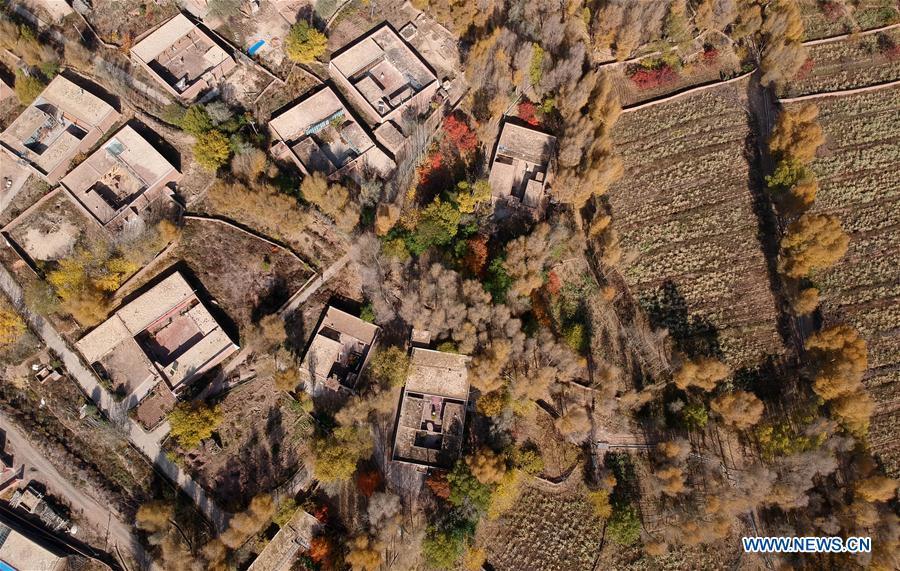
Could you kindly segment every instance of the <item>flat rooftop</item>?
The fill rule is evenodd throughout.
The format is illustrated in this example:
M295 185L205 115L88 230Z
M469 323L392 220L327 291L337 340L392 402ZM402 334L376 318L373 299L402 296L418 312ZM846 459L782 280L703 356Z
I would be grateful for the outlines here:
M175 272L121 308L76 343L76 347L99 374L124 387L127 395L141 387L146 388L160 378L164 379L172 390L176 390L223 360L239 348L221 328L180 273Z
M512 197L533 208L539 206L547 181L548 169L556 144L556 138L540 131L511 123L505 123L501 132L489 177L492 193L496 197Z
M383 118L438 79L418 54L389 26L385 24L376 28L355 43L332 58L331 64Z
M467 367L469 358L463 355L440 352L426 349L414 348L411 355L409 371L398 414L392 459L423 465L448 468L455 462L461 448L469 389Z
M51 172L62 163L71 159L77 152L85 150L81 147L89 132L115 120L120 115L111 105L61 75L57 75L37 98L15 120L0 136L0 140L16 153L25 158L45 173Z
M268 123L273 137L283 142L307 171L320 171L330 174L362 155L374 147L374 143L329 86L325 87L274 118Z
M61 180L61 184L69 190L101 224L107 224L123 209L133 204L140 195L149 189L153 189L168 179L177 178L178 172L150 143L129 126L125 126Z
M152 32L132 47L131 54L149 67L177 92L184 92L194 83L222 64L234 59L208 35L183 14L179 13Z
M329 306L312 340L300 366L301 377L310 392L316 392L321 386L336 389L342 386L352 389L365 363L369 352L380 330L378 326L364 321L334 307Z
M32 540L0 522L0 561L7 566L0 565L2 569L10 568L20 571L54 571L63 569L65 565L64 559L48 550Z

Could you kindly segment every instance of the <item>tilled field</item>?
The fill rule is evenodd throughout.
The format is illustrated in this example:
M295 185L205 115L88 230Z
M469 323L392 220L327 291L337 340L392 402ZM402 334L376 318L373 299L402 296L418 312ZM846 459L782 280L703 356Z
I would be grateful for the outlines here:
M822 290L823 312L826 320L853 323L868 341L870 367L866 384L878 406L872 422L870 442L892 476L900 475L900 445L896 438L900 423L900 178L896 172L900 160L900 87L851 96L819 99L820 120L828 139L813 166L821 185L814 210L836 214L851 237L850 247L844 258L833 269L813 279Z
M900 28L895 28L885 32L811 46L808 47L809 69L801 71L800 75L786 86L785 97L793 97L815 93L830 92L858 88L893 81L900 79L900 53L885 46L900 44Z
M614 133L616 148L622 155L626 168L625 177L610 189L609 198L625 254L623 272L627 282L657 325L667 327L674 338L696 348L698 336L704 337L700 346L722 354L733 367L750 366L766 354L779 354L783 349L777 330L777 310L770 286L767 265L758 236L758 220L754 211L747 148L751 143L746 104L746 81L740 81L621 116Z

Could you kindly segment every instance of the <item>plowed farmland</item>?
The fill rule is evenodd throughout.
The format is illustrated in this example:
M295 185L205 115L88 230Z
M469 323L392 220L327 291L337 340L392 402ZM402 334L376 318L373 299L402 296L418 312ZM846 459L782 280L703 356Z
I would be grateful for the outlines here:
M808 69L802 70L798 77L786 86L785 96L792 97L816 93L837 91L893 81L900 79L900 57L895 46L900 45L900 28L895 28L888 31L856 37L852 37L837 41L808 46Z
M759 241L747 148L751 147L746 101L747 82L743 80L686 97L623 114L615 129L615 143L625 162L626 174L608 193L616 226L626 253L623 268L624 277L658 326L667 327L680 348L719 353L734 367L748 366L767 354L779 354L783 348L777 329L777 307L771 292L767 264Z
M837 266L815 279L822 292L823 312L826 320L848 322L856 326L867 340L869 351L869 370L866 384L878 406L872 421L870 442L892 476L900 475L900 444L896 437L900 424L900 177L896 168L900 161L900 87L850 96L819 99L820 121L828 139L813 165L821 185L816 201L815 210L837 214L851 237L849 251Z

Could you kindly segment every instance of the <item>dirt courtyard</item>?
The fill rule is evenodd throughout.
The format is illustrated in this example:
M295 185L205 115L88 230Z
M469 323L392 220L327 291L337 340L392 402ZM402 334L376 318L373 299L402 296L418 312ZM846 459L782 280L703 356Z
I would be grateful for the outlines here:
M307 415L291 407L289 397L275 389L272 378L255 378L231 390L220 403L224 417L223 423L214 435L185 457L188 465L199 482L225 510L235 511L244 507L240 503L259 493L270 491L286 481L303 465L303 459L307 454L305 436L309 434L312 427Z

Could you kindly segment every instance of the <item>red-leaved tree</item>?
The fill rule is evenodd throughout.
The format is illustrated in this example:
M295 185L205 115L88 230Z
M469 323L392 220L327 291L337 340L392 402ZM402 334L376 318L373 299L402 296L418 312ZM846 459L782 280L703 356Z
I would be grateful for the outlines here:
M639 89L644 90L656 88L672 83L678 79L677 73L670 67L665 64L659 67L651 69L643 68L636 69L629 77L631 80Z
M519 118L531 125L538 125L539 121L536 114L537 110L535 104L526 99L518 104L517 114Z
M477 147L478 143L476 134L463 119L454 114L445 118L443 125L446 134L451 143L461 155L467 155L473 152Z

